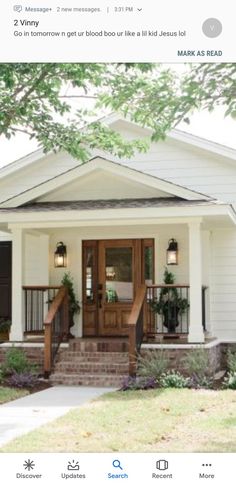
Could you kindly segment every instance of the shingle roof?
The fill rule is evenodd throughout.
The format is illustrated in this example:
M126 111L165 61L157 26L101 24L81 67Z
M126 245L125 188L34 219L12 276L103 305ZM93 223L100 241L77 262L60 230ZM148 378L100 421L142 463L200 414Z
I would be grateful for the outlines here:
M151 208L166 207L206 205L211 205L213 201L199 200L191 200L191 201L176 197L169 197L165 198L151 198L127 199L93 200L71 201L66 201L34 203L27 204L16 208L4 208L0 209L0 212L26 212L59 211L77 210L78 211L88 210L109 209L136 208Z

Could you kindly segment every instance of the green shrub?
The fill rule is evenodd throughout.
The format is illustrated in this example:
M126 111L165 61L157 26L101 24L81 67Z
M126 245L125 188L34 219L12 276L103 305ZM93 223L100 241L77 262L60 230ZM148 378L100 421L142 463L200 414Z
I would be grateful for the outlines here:
M17 373L15 372L7 379L7 383L10 387L17 388L32 388L36 386L38 382L38 377L34 374L30 372Z
M169 364L169 360L166 355L165 351L162 349L157 351L148 351L144 357L139 357L138 364L138 370L137 372L139 376L144 377L153 377L158 380L162 374L167 370Z
M0 368L0 384L2 384L4 380L4 371L1 365Z
M227 367L230 374L232 374L236 373L236 352L233 352L229 350L227 352Z
M123 382L122 386L120 390L122 391L133 390L144 390L153 389L157 387L156 380L152 377L134 377L128 376L130 377L125 378Z
M2 366L2 368L4 375L10 375L14 373L14 372L18 373L22 373L30 371L34 369L35 371L35 366L30 363L29 362L26 355L23 350L13 347L6 352L5 360Z
M184 388L189 387L189 383L190 379L183 376L177 371L168 371L160 377L159 381L159 385L164 388Z
M224 388L229 389L236 390L236 372L232 373L230 373L225 377L223 385Z
M187 373L190 377L194 377L199 380L203 380L208 374L209 376L209 361L208 356L206 352L203 348L196 348L198 349L193 349L186 354L182 361L184 365L184 367Z
M210 389L213 387L214 379L213 377L207 376L201 376L193 375L193 376L189 378L189 387L196 389L204 388L205 389Z

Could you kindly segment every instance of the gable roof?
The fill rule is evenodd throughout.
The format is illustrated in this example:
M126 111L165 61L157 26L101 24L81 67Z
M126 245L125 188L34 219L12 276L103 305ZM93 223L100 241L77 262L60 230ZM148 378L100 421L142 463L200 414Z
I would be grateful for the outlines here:
M54 190L82 177L99 169L110 172L117 175L122 176L140 184L155 188L159 191L165 192L168 196L174 196L189 200L208 200L212 198L204 195L176 184L164 180L126 166L100 157L96 157L85 163L77 166L49 179L42 183L36 184L30 188L23 191L6 200L0 204L1 207L16 207L30 202Z
M14 207L31 202L64 186L76 178L80 179L84 176L97 170L102 170L107 173L111 173L147 187L151 187L160 193L150 192L150 197L162 197L161 190L166 197L171 196L183 198L189 200L209 199L214 200L221 199L219 192L214 189L218 182L225 185L222 189L234 192L236 185L236 176L235 169L229 166L236 160L236 150L231 149L178 130L173 130L168 135L166 139L168 147L172 149L172 165L179 160L175 153L181 151L181 159L184 165L188 164L188 173L184 172L176 175L170 163L168 170L163 168L167 158L149 158L149 152L144 155L141 163L141 154L131 160L121 160L114 156L109 155L101 150L91 150L91 158L84 164L61 152L44 154L42 148L0 169L0 207ZM189 157L195 149L198 157L204 163L204 157L215 155L217 162L223 164L219 170L216 181L211 180L211 186L208 191L207 183L212 174L210 167L206 168L207 174L206 179L201 173L201 184L195 183L195 177L199 178L201 168L197 168L189 163ZM146 135L150 136L151 131L125 119L116 114L101 120L115 130L119 123L125 131L134 129L142 136ZM232 181L230 190L227 189ZM160 152L159 144L157 145Z

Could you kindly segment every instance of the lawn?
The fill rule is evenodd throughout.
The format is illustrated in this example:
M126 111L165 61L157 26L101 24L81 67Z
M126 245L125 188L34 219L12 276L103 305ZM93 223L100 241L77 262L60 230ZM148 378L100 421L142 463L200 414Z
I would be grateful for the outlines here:
M26 390L21 390L5 387L1 387L0 385L0 404L7 403L5 402L11 401L24 396L28 394L28 391Z
M130 452L155 452L159 451L174 452L236 452L236 391L215 391L179 389L181 390L167 389L163 390L119 392L109 393L98 399L80 408L73 410L63 417L39 429L13 441L1 448L1 452L113 452L117 451Z

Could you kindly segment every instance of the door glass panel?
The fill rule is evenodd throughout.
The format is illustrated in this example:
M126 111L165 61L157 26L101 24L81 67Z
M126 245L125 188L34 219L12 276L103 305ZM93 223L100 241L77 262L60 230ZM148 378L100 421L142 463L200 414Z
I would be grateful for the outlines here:
M153 247L151 246L147 246L145 247L144 248L144 277L145 283L146 285L153 284L154 280L154 267L153 260L154 262L153 253Z
M93 247L89 248L86 248L85 261L86 261L85 272L86 299L87 303L93 303L94 301L94 259L95 255L94 253L95 251Z
M133 301L133 279L132 256L132 248L122 247L124 248L106 248L105 253L105 260L106 282L106 302L111 303L127 301Z

